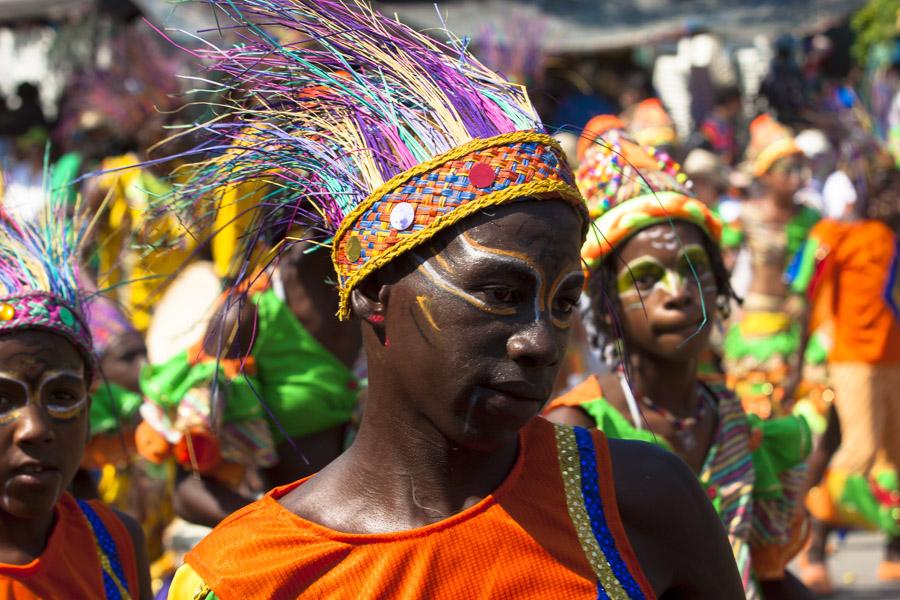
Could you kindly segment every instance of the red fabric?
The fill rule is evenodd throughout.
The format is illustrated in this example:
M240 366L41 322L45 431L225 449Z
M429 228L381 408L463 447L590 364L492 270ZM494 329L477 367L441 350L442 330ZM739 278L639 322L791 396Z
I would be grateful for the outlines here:
M101 599L105 597L101 565L90 526L86 518L72 497L66 492L57 504L56 513L57 518L46 547L40 557L25 565L0 564L0 600L28 600L65 598L74 600ZM138 588L136 561L131 538L127 530L112 510L100 503L92 501L91 505L103 521L115 542L127 582L123 582L135 597Z
M300 597L358 600L381 598L553 599L592 600L597 597L597 582L578 541L567 510L552 424L538 417L521 433L519 457L508 477L494 493L472 507L438 523L409 531L367 535L340 533L300 518L283 508L276 500L302 484L304 480L279 488L225 520L186 557L186 561L222 600L262 597L285 600ZM595 434L607 516L622 553L636 579L648 590L648 597L653 597L628 543L617 512L605 441L600 432Z

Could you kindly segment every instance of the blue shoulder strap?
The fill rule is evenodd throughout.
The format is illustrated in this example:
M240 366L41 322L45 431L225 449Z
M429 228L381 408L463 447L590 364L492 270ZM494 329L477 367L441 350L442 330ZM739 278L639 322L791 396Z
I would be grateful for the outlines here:
M103 571L103 577L106 600L132 600L127 590L126 579L118 555L116 544L102 520L94 509L84 500L76 499L81 510L87 519L93 533Z

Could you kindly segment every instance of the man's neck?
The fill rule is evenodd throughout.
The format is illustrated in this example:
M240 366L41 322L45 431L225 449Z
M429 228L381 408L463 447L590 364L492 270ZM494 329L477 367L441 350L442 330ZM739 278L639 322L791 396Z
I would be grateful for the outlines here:
M376 527L389 531L398 531L427 525L447 518L473 505L495 491L505 479L515 463L518 447L517 442L487 450L476 450L455 445L421 415L414 415L393 399L373 397L371 389L366 413L357 436L351 448L333 464L336 468L323 471L337 486L363 498L371 514L382 515ZM354 529L371 530L372 526L356 523ZM388 414L379 407L397 407Z

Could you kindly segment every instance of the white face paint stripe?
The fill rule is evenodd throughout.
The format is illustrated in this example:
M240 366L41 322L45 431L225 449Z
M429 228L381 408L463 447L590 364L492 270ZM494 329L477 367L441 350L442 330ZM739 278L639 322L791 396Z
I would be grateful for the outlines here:
M465 232L458 239L461 241L463 250L471 257L483 260L496 260L502 262L516 264L525 267L532 275L535 279L535 296L533 301L534 309L534 321L538 321L545 307L543 306L544 278L538 269L527 261L512 254L489 250L479 244L470 240Z
M418 265L418 270L436 286L460 298L482 310L493 314L504 315L508 315L513 314L514 310L499 309L493 308L485 304L483 301L463 290L448 280L442 275L426 260L414 252L411 255Z

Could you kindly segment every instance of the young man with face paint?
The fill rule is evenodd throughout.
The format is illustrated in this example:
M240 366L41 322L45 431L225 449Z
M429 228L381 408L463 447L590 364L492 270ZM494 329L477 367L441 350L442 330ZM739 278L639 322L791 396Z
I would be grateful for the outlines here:
M252 120L260 137L224 171L237 181L270 176L292 184L268 200L298 207L293 218L315 225L331 246L343 318L353 314L361 320L369 371L369 395L358 434L348 451L315 475L277 489L226 519L187 556L171 587L170 598L597 598L739 598L742 592L722 529L688 470L668 455L644 444L607 443L601 433L551 424L537 416L548 396L565 349L572 312L583 282L579 252L586 225L584 205L560 148L546 133L521 87L505 81L454 44L442 45L360 4L293 2L213 3L234 21L249 45L218 53L224 73L242 72L262 54L277 57L228 119L241 123L220 128L225 140ZM278 23L329 46L291 53L274 43ZM675 521L707 533L690 541L667 525ZM198 170L201 185L222 173ZM317 210L299 209L300 199L312 199ZM669 499L662 511L653 499L665 493ZM384 106L385 88L396 101ZM290 83L290 93L271 93ZM640 466L647 477L632 477Z
M74 598L151 598L147 560L140 526L130 518L118 515L100 503L77 500L66 491L76 473L89 435L89 392L95 367L91 335L86 324L76 268L85 225L67 222L62 198L51 198L36 223L18 223L0 212L0 447L0 599Z
M751 141L747 149L747 158L762 192L760 197L746 201L742 206L740 224L744 245L749 253L752 271L749 289L745 295L739 320L730 326L724 345L726 369L730 386L734 388L747 410L765 418L789 413L802 373L803 359L797 352L799 341L798 317L803 313L802 302L790 296L786 273L803 246L810 229L820 217L816 211L796 202L795 196L803 184L804 169L803 154L786 128L764 113L750 124Z
M722 227L710 209L695 197L677 166L666 156L642 147L622 132L620 123L601 116L589 130L596 144L586 150L575 177L595 220L581 254L588 268L588 295L591 307L586 319L597 347L604 337L621 357L611 372L594 376L550 404L545 411L551 421L601 429L610 437L646 441L660 446L680 456L700 480L726 528L748 598L804 598L808 593L784 568L806 539L804 523L795 519L805 456L809 453L810 437L804 421L794 417L764 422L745 415L738 400L725 388L702 382L698 370L718 309L728 306L731 293L718 244Z

